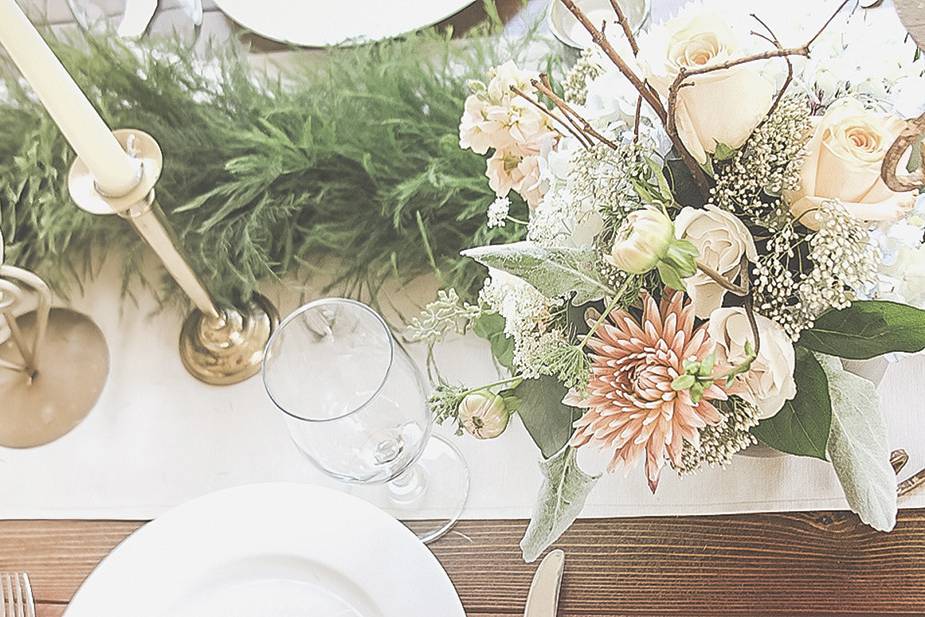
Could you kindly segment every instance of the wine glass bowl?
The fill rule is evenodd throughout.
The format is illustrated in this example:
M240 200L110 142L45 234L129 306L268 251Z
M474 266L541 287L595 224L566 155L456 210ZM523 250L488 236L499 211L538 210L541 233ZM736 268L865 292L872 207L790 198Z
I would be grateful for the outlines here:
M446 532L460 514L468 492L468 472L458 452L450 443L432 436L433 416L428 404L427 386L417 364L395 337L381 316L365 304L349 299L333 298L307 303L284 320L267 344L262 374L266 390L274 405L283 412L290 435L298 448L317 467L330 476L354 486L353 492L401 516L413 516L419 510L450 509L449 516L439 516L440 524L419 535L427 542ZM377 487L365 494L362 487Z

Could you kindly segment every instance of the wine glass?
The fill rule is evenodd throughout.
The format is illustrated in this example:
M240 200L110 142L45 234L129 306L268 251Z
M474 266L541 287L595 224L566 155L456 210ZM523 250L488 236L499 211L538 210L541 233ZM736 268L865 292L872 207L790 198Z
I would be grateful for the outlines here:
M284 320L268 342L263 368L263 381L269 397L283 413L294 444L323 472L352 486L350 491L394 514L401 520L425 518L426 524L416 521L409 525L425 543L441 537L459 518L468 496L469 470L457 449L441 437L431 435L434 417L428 405L425 381L415 362L392 334L382 317L365 304L349 299L333 298L314 301L300 308Z

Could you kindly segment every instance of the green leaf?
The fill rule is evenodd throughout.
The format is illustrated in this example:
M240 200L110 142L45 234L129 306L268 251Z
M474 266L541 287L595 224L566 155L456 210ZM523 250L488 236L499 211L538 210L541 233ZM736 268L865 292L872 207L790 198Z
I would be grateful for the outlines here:
M661 200L669 204L674 203L674 199L668 182L664 174L663 168L661 164L650 158L647 158L646 161L649 168L652 173L655 180L656 180Z
M569 391L553 377L545 376L536 379L523 381L513 392L521 401L518 412L529 434L541 451L545 458L551 457L567 444L573 433L573 423L581 416L581 410L565 405L561 401Z
M717 145L714 154L714 159L720 161L724 161L729 159L733 157L735 153L735 149L723 143L717 143Z
M895 525L897 508L896 477L890 463L890 450L886 425L882 416L876 387L868 380L845 371L838 359L828 356L819 356L821 364L828 378L832 407L832 422L828 448L829 455L850 507L863 522L880 531L891 531Z
M504 333L505 321L500 314L487 312L482 314L474 321L472 330L479 337L489 341L493 357L503 367L513 371L514 341Z
M608 293L614 293L602 279L597 267L597 257L594 249L546 248L528 241L524 241L510 244L486 246L467 250L461 253L486 266L501 270L521 278L549 298L564 297L574 294L573 303L579 305L598 300Z
M657 271L662 282L666 286L672 289L679 290L684 290L685 286L683 282L675 268L666 262L663 261L658 263L657 267Z
M817 352L850 359L866 359L893 352L914 353L925 349L925 311L907 305L886 301L856 301L846 309L829 311L817 318L812 328L803 332L798 344Z
M787 402L775 416L760 422L758 426L752 429L753 434L765 444L780 451L796 455L826 459L826 448L832 420L832 411L828 383L825 371L810 351L796 346L796 366L794 374L798 393L795 398Z
M568 447L562 449L554 455L541 463L544 480L525 534L520 544L524 560L529 563L535 561L578 517L597 478L585 474L577 465L575 448Z

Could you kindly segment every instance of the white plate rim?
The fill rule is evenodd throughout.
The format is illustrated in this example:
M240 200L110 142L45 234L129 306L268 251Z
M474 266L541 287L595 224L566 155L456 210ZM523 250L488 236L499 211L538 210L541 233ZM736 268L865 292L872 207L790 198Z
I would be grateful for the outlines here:
M144 561L147 547L158 542L160 536L183 530L183 520L198 516L215 517L228 511L214 511L214 505L223 503L227 500L236 500L242 504L256 503L255 498L259 496L261 505L277 505L276 499L318 511L317 503L333 504L336 509L350 508L364 516L393 542L400 542L405 553L401 570L405 576L412 572L429 578L428 588L433 590L438 601L445 605L436 608L444 617L465 617L465 613L457 593L444 568L426 546L404 525L383 511L360 499L339 491L315 485L287 482L273 482L242 485L211 492L174 507L129 535L98 563L78 588L61 617L113 617L125 614L124 604L117 599L106 600L106 579L114 568L127 567ZM100 613L97 607L101 601L113 603L113 608ZM232 520L229 516L220 522L225 526ZM423 607L425 611L420 615L430 615L430 607Z
M417 11L407 10L411 14L423 11L425 16L418 19L410 19L396 22L401 26L393 26L371 36L361 34L354 38L347 38L336 41L329 36L323 39L316 36L299 38L269 31L255 23L246 9L242 9L242 4L253 0L215 0L216 7L230 19L243 28L266 39L283 44L303 47L318 48L364 44L396 37L431 26L452 16L475 3L478 0L421 0ZM381 5L387 5L388 1L382 0Z

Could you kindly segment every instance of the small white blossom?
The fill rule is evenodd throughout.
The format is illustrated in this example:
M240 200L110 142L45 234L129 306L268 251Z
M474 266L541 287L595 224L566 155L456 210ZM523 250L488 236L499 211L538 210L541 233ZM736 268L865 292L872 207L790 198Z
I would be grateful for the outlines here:
M511 204L510 199L507 196L499 197L489 206L487 213L488 219L487 226L490 228L504 227L508 216Z

